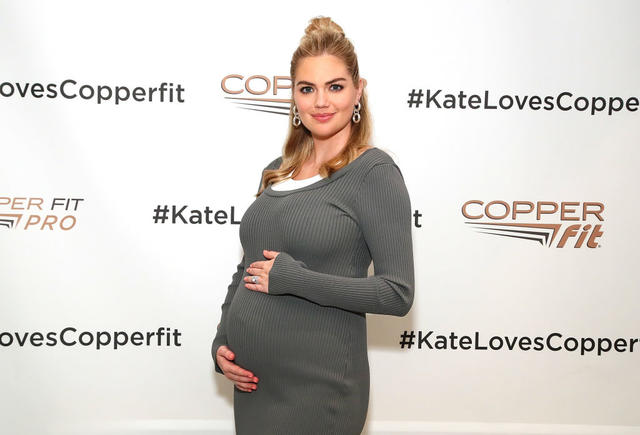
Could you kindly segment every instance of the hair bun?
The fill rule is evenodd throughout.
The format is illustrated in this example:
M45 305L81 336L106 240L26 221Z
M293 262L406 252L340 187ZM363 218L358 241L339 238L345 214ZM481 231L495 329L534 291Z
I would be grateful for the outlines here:
M310 23L305 30L305 35L309 35L316 32L338 33L344 37L345 34L342 28L337 24L329 17L318 16L310 20Z

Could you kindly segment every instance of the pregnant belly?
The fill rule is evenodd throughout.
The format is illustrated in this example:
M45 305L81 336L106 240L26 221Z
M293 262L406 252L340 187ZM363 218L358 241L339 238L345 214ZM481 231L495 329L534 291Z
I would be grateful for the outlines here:
M339 380L343 377L347 361L350 357L350 344L352 338L353 313L331 307L324 307L292 295L271 295L249 290L240 282L227 314L227 335L229 347L236 353L236 364L255 372L257 376L282 376L288 379L297 376L307 380L311 377L323 377L329 380Z

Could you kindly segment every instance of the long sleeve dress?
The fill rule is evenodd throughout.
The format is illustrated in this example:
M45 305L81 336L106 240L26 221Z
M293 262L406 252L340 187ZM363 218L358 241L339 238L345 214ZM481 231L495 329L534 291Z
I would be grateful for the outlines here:
M239 231L244 254L228 288L219 325L211 349L216 371L222 373L214 355L220 345L226 345L236 354L235 363L252 372L259 378L257 391L245 392L234 388L234 414L237 435L330 435L358 435L362 431L367 413L369 397L369 368L367 352L366 312L402 316L410 310L414 295L414 270L411 231L412 224L410 199L400 169L387 153L377 148L369 148L346 166L312 184L292 190L273 190L270 185L249 207L242 218ZM247 289L243 278L248 275L245 268L255 261L264 261L263 249L279 251L268 277L268 294ZM264 169L278 168L282 160L279 156ZM366 276L372 260L376 275Z

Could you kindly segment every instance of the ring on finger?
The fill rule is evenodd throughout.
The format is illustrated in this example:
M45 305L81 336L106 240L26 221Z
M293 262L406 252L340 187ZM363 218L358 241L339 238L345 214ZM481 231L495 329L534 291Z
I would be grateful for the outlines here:
M259 283L258 282L258 277L256 276L252 276L251 278L251 282L255 284Z

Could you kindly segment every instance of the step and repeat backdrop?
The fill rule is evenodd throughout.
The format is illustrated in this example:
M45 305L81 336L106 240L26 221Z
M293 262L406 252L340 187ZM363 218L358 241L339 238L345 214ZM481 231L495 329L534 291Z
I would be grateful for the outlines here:
M0 432L10 434L233 434L233 384L214 370L210 350L227 287L242 255L238 226L254 195L262 168L282 152L292 92L288 64L310 18L319 15L332 16L355 45L374 120L374 145L388 152L400 166L411 197L416 281L415 302L407 317L367 315L371 386L366 434L640 434L640 288L639 284L640 106L639 3L634 1L324 2L316 4L290 1L229 3L190 1L37 2L0 1Z

